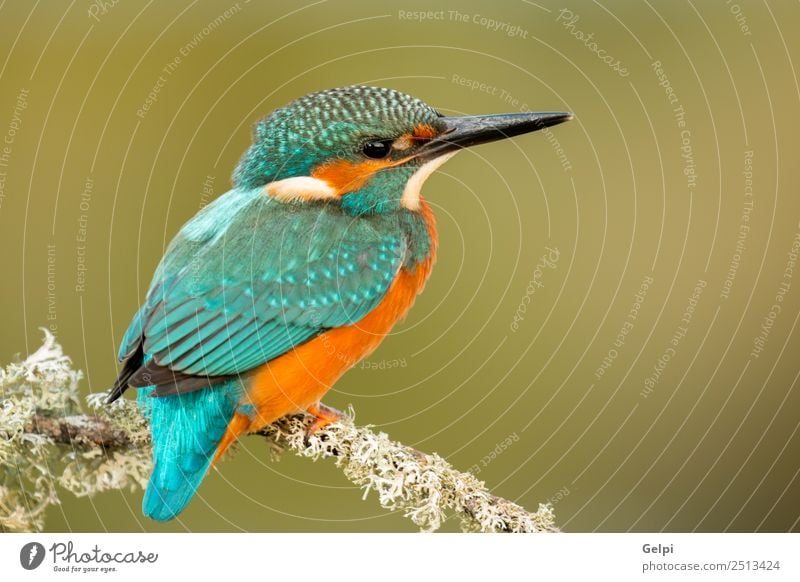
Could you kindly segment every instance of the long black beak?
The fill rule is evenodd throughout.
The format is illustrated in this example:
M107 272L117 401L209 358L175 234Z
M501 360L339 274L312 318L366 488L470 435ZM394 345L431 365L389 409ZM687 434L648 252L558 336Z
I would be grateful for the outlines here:
M425 161L435 158L452 151L536 131L568 121L572 119L572 114L565 112L527 112L523 113L499 114L475 116L453 117L444 117L440 120L446 124L446 130L421 147L418 156Z

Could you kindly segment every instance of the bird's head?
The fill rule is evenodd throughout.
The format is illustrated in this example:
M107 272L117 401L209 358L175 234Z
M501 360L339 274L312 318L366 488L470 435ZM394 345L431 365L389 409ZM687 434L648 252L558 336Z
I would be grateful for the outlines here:
M534 131L566 121L572 117L567 113L520 113L446 118L421 100L395 90L362 86L349 86L306 95L275 111L257 124L253 143L241 160L234 175L235 185L247 188L263 187L266 194L287 203L306 202L316 200L336 201L346 211L354 215L390 212L402 208L418 210L420 187L430 174L460 149Z

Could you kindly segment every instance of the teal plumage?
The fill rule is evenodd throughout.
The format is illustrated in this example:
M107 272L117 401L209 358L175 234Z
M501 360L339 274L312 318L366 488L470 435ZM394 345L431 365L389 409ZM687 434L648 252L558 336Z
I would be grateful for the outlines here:
M360 221L326 205L285 205L265 196L262 189L234 189L215 201L184 226L169 247L155 275L146 300L123 338L119 358L126 358L138 348L144 352L142 366L125 381L142 389L139 399L152 424L155 468L142 505L145 514L160 521L173 518L190 500L205 473L244 388L238 376L330 328L355 323L380 302L400 267L412 263L424 254L429 243L425 236L410 238L419 221L411 213L395 216L376 215ZM170 398L152 398L153 393L177 395Z
M139 391L138 402L143 414L150 422L152 429L153 454L154 466L142 504L144 515L158 521L165 521L174 518L192 498L206 473L219 443L235 410L243 389L238 379L232 379L220 385L166 398L151 398L152 387Z
M571 117L564 113L528 113L446 118L421 100L390 89L350 86L306 95L273 112L256 125L254 139L235 170L232 189L199 212L175 235L156 271L146 297L123 336L118 355L123 365L108 401L118 399L128 386L139 388L138 403L151 425L154 467L143 501L144 514L157 520L173 519L191 499L211 464L241 434L257 431L285 414L304 410L315 416L311 431L338 418L337 413L320 405L320 399L345 370L372 351L410 307L426 281L435 258L436 240L434 215L419 195L423 181L458 149L554 125ZM340 340L335 357L323 346L332 337Z
M321 91L300 97L286 106L277 109L256 124L254 141L243 157L234 173L234 184L244 188L262 186L271 181L296 176L309 175L313 168L322 161L333 159L359 159L361 146L365 140L379 137L392 138L409 131L419 124L425 124L444 129L441 117L434 109L420 99L391 89L362 86L348 86ZM383 196L392 197L400 193L395 188L383 189ZM396 186L402 187L409 175L395 176Z
M208 206L179 232L158 268L146 300L123 339L120 358L130 355L143 334L143 352L153 358L127 380L133 386L147 386L163 374L191 375L197 377L177 386L159 386L159 395L209 384L205 377L220 378L239 374L275 357L327 329L357 322L382 299L399 268L420 254L418 248L431 244L421 235L411 245L409 235L416 221L413 216L377 215L358 221L327 205L285 205L265 196L260 189L244 190L235 189Z

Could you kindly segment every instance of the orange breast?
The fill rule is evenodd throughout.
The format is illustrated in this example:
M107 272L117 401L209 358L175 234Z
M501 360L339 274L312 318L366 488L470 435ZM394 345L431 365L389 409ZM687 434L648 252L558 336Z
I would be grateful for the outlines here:
M256 369L251 377L248 396L245 402L254 405L255 415L238 419L239 432L254 432L284 415L303 411L320 401L323 396L346 371L375 350L395 324L404 317L425 285L435 258L436 234L434 217L428 205L424 201L420 210L425 218L432 241L432 250L428 259L418 264L412 269L401 269L383 299L376 308L355 324L330 330Z
M434 216L428 204L421 198L419 211L425 220L431 241L431 249L428 258L411 269L401 269L383 299L376 308L355 324L333 329L264 364L247 375L248 392L242 401L242 405L251 405L253 412L249 414L236 413L217 449L213 462L217 462L228 448L241 434L258 431L282 416L303 411L318 403L324 395L346 371L375 350L395 324L406 314L425 285L435 258L438 242Z

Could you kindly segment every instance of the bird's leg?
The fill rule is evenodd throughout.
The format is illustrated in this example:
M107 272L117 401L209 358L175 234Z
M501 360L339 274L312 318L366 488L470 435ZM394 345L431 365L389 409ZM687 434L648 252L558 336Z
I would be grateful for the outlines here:
M305 442L314 434L321 429L332 423L339 421L343 416L342 412L318 402L312 405L307 409L307 413L315 417L315 419L306 431Z

